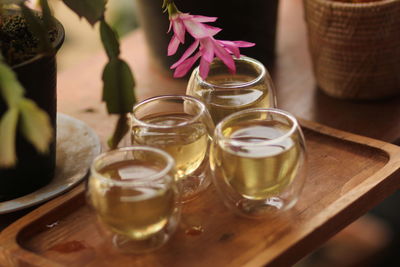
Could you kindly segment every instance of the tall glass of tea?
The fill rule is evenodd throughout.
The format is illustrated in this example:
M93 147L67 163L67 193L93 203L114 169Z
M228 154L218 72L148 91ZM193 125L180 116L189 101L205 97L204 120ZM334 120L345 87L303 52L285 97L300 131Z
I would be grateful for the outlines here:
M143 146L137 146L114 150L102 154L95 159L91 167L91 172L87 186L87 199L97 215L103 229L107 229L106 233L110 233L114 246L122 251L138 253L154 250L165 244L177 227L180 215L179 191L174 179L174 159L165 152L155 148Z
M172 95L154 97L143 101L134 106L131 116L131 139L133 145L147 145L159 148L170 154L175 159L176 174L175 178L182 190L182 202L186 202L194 198L210 184L209 175L209 149L211 142L214 125L210 116L204 104L194 97L182 95Z
M200 99L205 103L215 123L216 124L225 117L235 112L246 109L253 108L276 108L276 99L274 87L272 81L268 72L262 63L252 58L242 56L239 58L235 58L236 73L231 73L220 59L216 59L211 63L209 73L206 79L201 78L198 67L193 71L187 86L187 94Z
M234 211L246 217L261 217L265 215L271 215L288 209L294 206L298 199L304 183L306 168L306 152L305 143L302 132L295 118L287 112L276 109L250 109L235 113L225 118L216 126L213 143L211 150L210 163L213 176L213 181L226 205Z

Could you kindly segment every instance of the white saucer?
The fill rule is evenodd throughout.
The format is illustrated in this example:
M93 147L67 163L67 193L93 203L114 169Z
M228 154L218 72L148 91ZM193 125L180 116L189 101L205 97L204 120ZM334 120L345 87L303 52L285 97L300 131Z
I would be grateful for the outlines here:
M85 178L86 175L94 158L101 152L101 146L99 138L91 128L81 121L64 114L57 114L57 144L56 153L57 155L55 176L49 184L30 194L14 199L8 201L0 202L0 214L4 214L26 208L46 201L59 195L68 190Z

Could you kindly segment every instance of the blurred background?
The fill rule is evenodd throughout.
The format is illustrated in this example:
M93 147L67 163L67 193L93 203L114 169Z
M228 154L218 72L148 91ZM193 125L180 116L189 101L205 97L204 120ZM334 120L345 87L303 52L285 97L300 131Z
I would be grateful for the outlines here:
M400 266L400 259L397 252L399 245L399 239L400 212L397 212L397 203L400 203L400 195L398 192L376 208L369 214L362 217L339 233L313 253L305 258L294 266L299 267L352 267L361 266L365 267L372 266ZM99 38L98 27L92 27L84 20L79 18L73 13L59 0L51 0L51 5L56 16L64 25L66 32L66 37L64 45L58 54L58 65L59 71L70 68L94 54L103 52ZM135 0L118 0L109 2L106 15L108 20L122 38L138 27L138 23L135 14Z
M65 41L61 50L57 55L58 67L59 71L72 66L97 52L103 51L99 36L98 25L92 27L85 19L80 19L59 0L51 0L50 3L57 19L61 21L65 27L66 35ZM134 0L118 0L116 1L108 1L106 15L107 19L118 33L121 39L122 37L127 34L138 26L134 13Z

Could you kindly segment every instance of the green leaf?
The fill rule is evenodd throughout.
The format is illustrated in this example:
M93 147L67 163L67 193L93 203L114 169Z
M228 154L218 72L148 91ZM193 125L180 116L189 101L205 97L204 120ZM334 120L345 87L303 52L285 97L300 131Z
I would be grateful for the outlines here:
M26 19L29 30L39 39L39 44L40 50L47 53L51 53L53 52L53 48L49 39L48 32L46 28L43 23L42 19L35 14L34 11L22 4L21 6L20 4L22 14L25 19Z
M18 108L12 108L5 112L0 121L0 167L12 167L16 162L15 140L17 123L18 119Z
M135 101L134 90L133 90L135 85L133 75L127 63L119 58L112 58L107 64L104 69L102 77L103 81L103 101L105 101L107 106L108 113L115 114L122 114L131 112L133 105Z
M23 87L17 79L17 78L12 69L1 61L0 62L0 95L5 101L9 107L16 107L20 98L23 97L24 91Z
M109 58L116 58L119 56L120 52L119 43L117 35L113 29L109 26L105 20L101 20L100 29L101 40L105 50Z
M129 119L127 115L128 114L121 114L119 117L118 121L114 130L113 136L108 140L108 146L112 149L113 149L117 148L119 143L129 131Z
M44 153L48 151L49 145L52 140L53 135L52 134L53 131L51 125L50 120L46 112L40 109L32 100L28 99L22 99L19 104L21 114L20 129L25 138L31 143L32 143L39 152Z
M105 11L106 1L107 0L63 0L64 3L71 9L80 17L84 17L89 23L93 25L103 17Z
M166 10L168 5L170 1L168 0L163 0L162 9L165 10Z

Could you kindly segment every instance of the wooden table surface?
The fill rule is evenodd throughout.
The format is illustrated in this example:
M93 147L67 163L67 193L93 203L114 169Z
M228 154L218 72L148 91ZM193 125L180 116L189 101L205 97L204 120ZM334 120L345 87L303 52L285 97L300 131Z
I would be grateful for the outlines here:
M334 99L325 95L317 89L313 75L307 45L305 24L303 20L303 8L301 0L281 0L280 9L277 48L277 58L274 68L270 70L277 89L278 104L280 108L287 110L299 117L317 122L339 129L393 143L400 144L400 97L376 101L347 101ZM111 133L115 118L106 114L104 104L100 103L102 86L101 79L102 69L107 57L101 52L81 62L72 68L59 73L58 80L58 110L84 121L98 133L103 143ZM137 30L123 40L122 57L127 60L133 69L137 83L137 96L139 100L152 96L161 94L184 93L186 82L172 79L169 73L163 71L151 59L144 40L144 36L142 30ZM11 223L28 211L21 211L14 213L0 216L0 229Z

